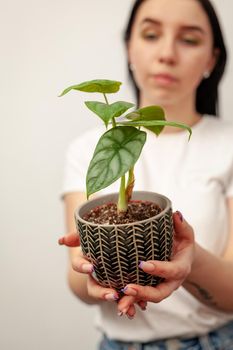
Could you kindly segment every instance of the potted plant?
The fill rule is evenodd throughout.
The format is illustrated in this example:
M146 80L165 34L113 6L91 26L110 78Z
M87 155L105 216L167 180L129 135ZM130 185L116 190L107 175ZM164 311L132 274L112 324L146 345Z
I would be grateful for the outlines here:
M106 130L97 143L95 150L87 171L86 182L87 201L75 211L75 219L83 253L90 261L94 267L93 275L101 285L114 288L120 292L127 283L135 283L143 285L156 285L161 282L161 278L147 274L139 268L140 261L149 260L169 260L171 254L173 233L172 208L170 200L163 195L151 192L133 191L134 183L134 167L140 155L146 140L147 132L140 127L148 129L158 136L166 125L182 128L188 130L190 139L191 129L184 124L166 121L163 109L158 106L150 106L127 112L135 106L130 102L120 101L110 104L107 98L107 94L116 93L120 88L121 82L109 80L92 80L77 85L73 85L64 90L60 97L72 90L103 94L104 102L94 101L85 101L86 106L104 122ZM120 179L120 192L102 196L89 200L89 196L110 185Z

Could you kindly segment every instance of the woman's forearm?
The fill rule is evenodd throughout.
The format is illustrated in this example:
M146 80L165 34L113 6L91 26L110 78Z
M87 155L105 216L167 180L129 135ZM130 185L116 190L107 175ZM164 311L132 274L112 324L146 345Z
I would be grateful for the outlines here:
M233 261L228 261L216 256L202 248L196 243L195 257L191 272L186 279L182 286L201 302L211 307L213 307L222 311L233 312Z
M65 206L66 218L66 222L67 230L68 234L62 238L62 240L58 243L63 244L73 248L69 248L69 255L70 259L68 271L68 280L69 286L71 290L74 294L76 296L85 303L90 304L96 304L99 302L95 299L89 296L87 288L87 283L88 275L78 272L73 269L73 263L77 258L82 256L80 247L78 247L80 244L78 237L76 234L76 227L74 219L74 212L77 206L82 204L86 198L85 193L81 192L67 193L64 198ZM69 236L69 240L68 244L64 241L64 237L68 238L66 237Z
M68 270L68 280L69 286L71 290L74 294L76 296L85 303L88 304L92 305L93 304L97 304L98 302L97 300L89 296L87 285L88 275L74 270L72 261L76 259L81 256L81 248L79 247L75 247L69 249L70 262Z

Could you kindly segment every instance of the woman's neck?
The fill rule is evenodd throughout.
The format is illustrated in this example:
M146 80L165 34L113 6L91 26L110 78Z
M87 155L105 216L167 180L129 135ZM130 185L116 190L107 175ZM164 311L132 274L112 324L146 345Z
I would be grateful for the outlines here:
M161 105L161 106L164 110L166 119L168 121L180 122L186 124L191 127L197 123L198 123L202 116L197 112L194 106L194 103L188 103L188 101L186 101L186 102L175 105L175 104L166 105L166 106ZM164 128L163 133L168 133L179 132L180 130L181 129L177 128L167 126L167 127ZM141 104L140 102L140 107L144 107L150 105L156 105L156 103L148 103L150 102L142 99Z

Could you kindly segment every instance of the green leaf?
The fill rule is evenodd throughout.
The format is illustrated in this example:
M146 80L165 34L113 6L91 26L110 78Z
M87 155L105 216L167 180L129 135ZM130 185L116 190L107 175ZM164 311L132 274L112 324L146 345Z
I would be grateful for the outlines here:
M86 179L87 197L96 192L108 186L117 180L133 167L139 157L144 144L146 140L146 133L130 126L126 127L119 126L109 130L102 135L97 145L92 159L89 166Z
M192 133L192 129L187 125L182 123L165 121L161 120L162 121L157 120L153 120L149 121L145 120L136 120L132 121L125 121L117 122L117 125L131 126L138 127L145 127L149 129L149 127L154 126L169 126L181 128L187 130L189 133L189 139L187 140L190 140Z
M94 101L86 101L85 103L88 108L93 112L99 116L104 122L106 127L108 126L109 121L113 120L112 119L112 118L116 118L120 116L129 109L133 107L135 105L134 104L122 101L119 101L109 105L105 103Z
M155 120L165 120L165 116L164 111L161 107L157 106L148 106L143 108L142 108L135 111L125 116L127 117L125 118L137 121L135 120L148 120L146 121ZM153 132L158 136L162 131L164 127L163 125L157 125L153 126L149 126L145 127Z
M113 93L118 92L120 88L121 82L109 80L90 80L92 81L87 81L77 85L73 85L65 89L59 96L60 97L66 94L71 90L77 90L85 92L98 93Z

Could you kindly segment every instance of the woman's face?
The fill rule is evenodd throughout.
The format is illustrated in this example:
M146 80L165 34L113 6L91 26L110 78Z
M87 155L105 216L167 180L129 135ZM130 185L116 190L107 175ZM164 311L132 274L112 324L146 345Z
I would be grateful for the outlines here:
M175 103L179 103L188 99L195 101L196 90L202 79L204 73L213 69L215 62L215 58L213 52L213 41L212 32L208 18L198 1L194 0L145 0L139 9L135 18L129 43L128 48L129 61L132 67L134 77L140 91L141 103L146 104L156 103L165 107Z

